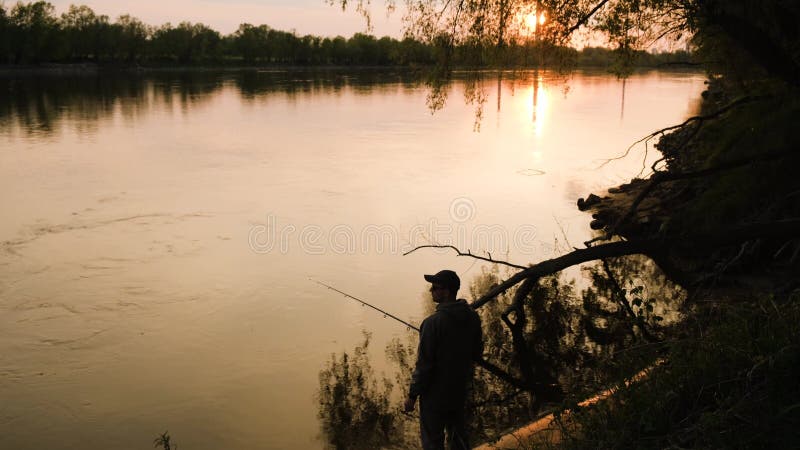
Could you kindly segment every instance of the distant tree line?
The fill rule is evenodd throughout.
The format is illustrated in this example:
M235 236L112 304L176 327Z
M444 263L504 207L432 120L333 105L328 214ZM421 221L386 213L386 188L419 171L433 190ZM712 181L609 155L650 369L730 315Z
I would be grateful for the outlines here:
M507 61L531 65L552 62L537 58L525 58L538 47L529 42L511 45L501 52L477 52L473 49L462 48L446 49L446 43L438 42L427 43L408 38L400 40L357 33L348 39L340 36L332 38L309 35L301 36L262 25L243 24L232 34L224 35L201 23L180 22L176 27L169 23L159 26L151 26L130 15L121 15L112 23L107 15L98 15L90 7L71 5L66 12L58 16L53 5L45 1L19 2L9 8L0 1L0 64L78 63L139 64L283 65L320 65L399 66L429 65L441 60L441 52L450 51L450 62L458 65L501 66ZM560 57L567 56L579 65L608 65L614 58L614 52L606 49L592 49L581 52L561 48ZM654 60L686 60L689 56L679 54L653 55L642 53L651 65Z

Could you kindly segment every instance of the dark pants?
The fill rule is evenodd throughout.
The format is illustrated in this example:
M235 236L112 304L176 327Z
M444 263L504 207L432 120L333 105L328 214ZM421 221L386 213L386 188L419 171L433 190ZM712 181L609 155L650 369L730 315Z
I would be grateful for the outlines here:
M420 404L420 426L422 446L424 450L445 450L445 432L447 435L447 440L448 448L452 450L470 450L466 428L465 412L463 407L454 410L446 411L441 411L426 405L423 400Z

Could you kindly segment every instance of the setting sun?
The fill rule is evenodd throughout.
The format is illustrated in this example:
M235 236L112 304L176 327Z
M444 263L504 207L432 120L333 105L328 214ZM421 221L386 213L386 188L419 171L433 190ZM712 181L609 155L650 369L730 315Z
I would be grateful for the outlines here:
M527 25L530 29L535 29L537 24L537 18L535 13L531 13L526 16L525 21Z
M538 14L534 11L525 16L525 22L530 30L537 30L538 25L542 25L545 23L546 19L545 13Z

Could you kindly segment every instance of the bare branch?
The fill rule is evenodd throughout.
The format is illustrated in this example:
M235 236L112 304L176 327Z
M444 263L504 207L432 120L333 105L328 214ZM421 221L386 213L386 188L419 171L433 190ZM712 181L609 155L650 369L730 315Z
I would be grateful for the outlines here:
M553 218L556 223L557 224L567 246L571 248L576 249L576 248L571 245L562 224L554 214L553 213Z
M493 259L489 253L489 257L485 257L473 254L468 250L464 252L452 245L438 245L431 244L425 245L418 246L402 254L405 256L423 248L430 248L451 249L455 251L458 256L466 256L485 261L493 263L500 264L520 269L526 269L527 267L500 260Z
M710 114L706 115L701 115L690 117L680 124L669 126L653 132L631 144L622 155L608 159L598 166L597 169L601 168L613 161L623 159L628 156L633 147L643 142L647 143L652 139L667 132L684 127L693 122L698 122L702 124L702 122L716 118L731 109L741 105L758 99L763 97L746 96L738 99Z

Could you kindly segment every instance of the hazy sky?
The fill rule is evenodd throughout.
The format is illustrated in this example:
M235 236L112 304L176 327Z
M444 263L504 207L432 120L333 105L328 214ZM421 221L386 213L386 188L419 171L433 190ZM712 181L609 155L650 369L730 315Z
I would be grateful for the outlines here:
M348 37L357 32L364 32L366 28L365 20L351 8L344 12L338 7L330 6L323 0L141 0L131 1L109 0L49 0L56 8L59 14L67 10L70 4L82 4L91 7L96 13L109 16L112 21L122 14L130 14L151 25L158 25L168 22L176 24L182 21L201 22L224 34L234 32L240 23L265 24L273 28L286 31L296 30L299 35L310 34L321 36L330 36L341 35ZM373 34L379 36L388 35L397 38L401 36L400 25L401 14L398 10L388 18L383 1L377 0L372 2Z

